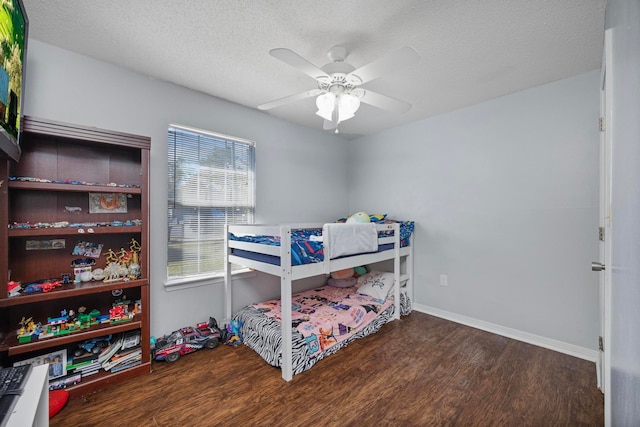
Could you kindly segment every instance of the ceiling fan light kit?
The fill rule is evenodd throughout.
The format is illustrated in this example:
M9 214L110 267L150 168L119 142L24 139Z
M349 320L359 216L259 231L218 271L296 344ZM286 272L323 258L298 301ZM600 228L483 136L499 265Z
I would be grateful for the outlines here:
M259 110L266 110L310 97L316 96L317 115L325 119L323 129L338 132L337 128L339 123L354 117L362 102L384 110L403 114L411 108L411 104L358 87L387 73L419 62L419 56L412 48L405 46L357 69L352 65L344 62L348 54L346 49L341 46L335 46L328 50L327 55L331 62L319 68L289 49L283 48L271 49L270 54L316 80L318 88L269 102L258 106Z
M338 116L337 122L339 123L354 117L355 113L360 106L360 99L350 94L343 92L336 95L330 91L317 97L316 104L318 108L317 115L329 121L334 121L333 113L337 110Z

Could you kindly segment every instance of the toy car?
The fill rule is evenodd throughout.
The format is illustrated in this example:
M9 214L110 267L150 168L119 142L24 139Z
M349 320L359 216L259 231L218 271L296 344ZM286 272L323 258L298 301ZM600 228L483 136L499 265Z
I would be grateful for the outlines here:
M32 293L44 293L52 291L57 287L61 286L62 284L60 280L52 279L46 279L36 282L30 283L24 288L23 293L29 294Z
M77 344L77 348L74 351L74 356L79 357L86 353L98 354L105 348L110 345L111 335L90 339L83 342Z
M204 322L197 324L195 328L188 326L180 329L162 337L157 340L155 345L152 349L153 358L158 361L163 360L170 362L175 362L183 355L196 351L204 347L211 349L216 347L221 339L222 335L215 318L210 317L209 322Z

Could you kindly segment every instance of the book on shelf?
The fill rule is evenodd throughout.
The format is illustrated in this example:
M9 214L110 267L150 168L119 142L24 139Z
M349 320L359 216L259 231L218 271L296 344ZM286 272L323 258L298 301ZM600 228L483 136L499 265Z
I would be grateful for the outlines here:
M122 352L117 352L112 358L105 362L104 362L102 366L105 371L109 371L115 366L119 365L137 357L141 357L142 351L140 347L136 347L138 348L129 349Z
M83 378L96 374L100 371L100 367L96 368L98 369L87 371L88 372L83 372L81 373L81 377Z
M74 369L74 372L85 372L93 370L98 370L100 369L102 364L96 360L91 361L91 363L82 366Z
M115 373L119 371L127 369L141 364L142 362L142 358L141 354L128 361L121 364L115 366L110 369L111 373Z
M74 356L76 355L69 356L68 360L72 360L73 364L79 364L88 361L98 360L99 354L97 354L90 352L86 352L79 356Z
M140 346L141 334L140 330L132 330L134 331L129 331L124 334L124 336L121 348L124 350Z
M84 360L86 361L76 363L74 359L70 359L67 365L66 364L66 369L68 372L73 371L79 368L92 364L97 359L91 360Z
M108 360L121 349L123 342L124 334L118 334L112 338L110 346L103 348L98 357L98 362L103 363Z

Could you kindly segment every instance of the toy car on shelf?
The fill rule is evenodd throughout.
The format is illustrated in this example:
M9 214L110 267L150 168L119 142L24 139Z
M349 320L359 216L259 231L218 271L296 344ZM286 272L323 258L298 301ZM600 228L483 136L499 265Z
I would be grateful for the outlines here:
M107 336L90 339L83 342L77 344L77 348L74 351L74 356L79 357L86 353L99 354L104 348L109 347L112 336L111 334Z
M163 360L170 362L175 362L183 355L196 351L204 347L211 349L216 348L222 338L222 334L214 317L210 317L209 322L204 322L197 324L195 328L188 326L173 332L158 339L152 349L153 358L158 361Z
M52 279L46 279L36 282L30 283L24 288L22 292L27 294L36 293L44 293L52 291L57 287L61 286L62 284L60 280Z

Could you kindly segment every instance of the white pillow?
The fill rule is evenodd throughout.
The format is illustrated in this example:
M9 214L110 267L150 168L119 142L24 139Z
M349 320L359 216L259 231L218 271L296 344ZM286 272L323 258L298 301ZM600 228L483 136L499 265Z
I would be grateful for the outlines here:
M373 271L360 277L358 281L359 287L357 292L363 294L367 295L380 300L386 300L390 290L393 288L394 280L394 274L389 272L381 272Z

